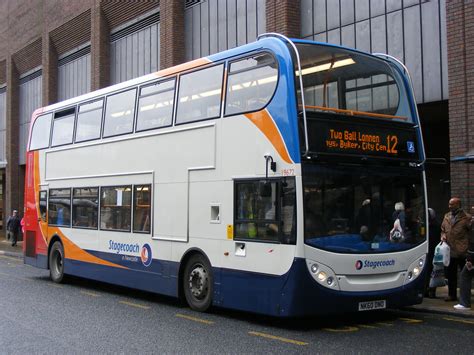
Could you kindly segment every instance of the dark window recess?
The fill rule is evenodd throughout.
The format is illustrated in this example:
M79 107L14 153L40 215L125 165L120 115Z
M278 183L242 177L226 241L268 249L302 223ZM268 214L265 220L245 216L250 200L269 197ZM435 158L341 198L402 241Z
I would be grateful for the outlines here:
M100 224L100 229L102 230L123 231L130 232L131 228L131 210L132 190L132 186L117 186L113 187L105 187L101 188Z
M234 235L235 239L240 239L256 241L263 241L278 242L288 244L294 244L296 232L295 203L296 199L294 178L285 178L281 179L235 180L235 215L234 222L235 228Z
M39 194L39 199L40 217L41 219L44 223L47 219L47 191L40 191Z
M83 188L77 188L73 189L73 227L91 229L97 229L98 223L98 193L99 189L96 187L87 187Z
M65 227L70 227L71 219L71 189L51 189L49 191L50 195L49 199L48 216L49 225L53 225Z
M134 187L134 216L133 231L136 232L146 233L150 233L151 229L151 185L138 185Z

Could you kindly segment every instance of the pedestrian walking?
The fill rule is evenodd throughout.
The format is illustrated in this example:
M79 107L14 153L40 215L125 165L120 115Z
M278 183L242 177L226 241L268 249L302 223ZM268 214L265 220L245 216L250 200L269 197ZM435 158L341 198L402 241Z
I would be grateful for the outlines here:
M11 240L12 244L10 245L15 246L16 246L18 237L18 234L20 230L20 223L21 221L18 215L18 211L17 210L13 210L12 215L8 218L7 223L7 232L9 233Z
M458 269L462 269L464 266L469 244L469 238L471 227L471 216L462 210L462 206L460 198L454 197L449 200L448 207L450 212L445 214L441 227L441 240L447 242L450 248L450 263L447 268L446 273L448 280L448 296L444 301L453 301L457 300L457 275Z

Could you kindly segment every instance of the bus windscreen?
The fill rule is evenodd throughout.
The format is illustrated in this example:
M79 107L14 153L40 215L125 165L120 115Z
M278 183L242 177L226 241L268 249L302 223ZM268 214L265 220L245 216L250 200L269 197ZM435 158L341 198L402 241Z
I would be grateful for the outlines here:
M341 115L370 117L374 119L407 122L412 123L413 119L409 107L402 79L389 63L384 60L358 52L336 47L323 45L297 43L297 48L300 56L302 81L304 90L305 110L318 112L335 113ZM299 70L295 68L296 77L300 75ZM299 109L302 109L302 102L299 102ZM300 91L297 98L301 98Z
M303 171L305 243L314 247L334 252L347 253L381 253L408 250L426 240L425 215L422 174L419 170L388 167L383 168L356 166L329 166L308 164Z

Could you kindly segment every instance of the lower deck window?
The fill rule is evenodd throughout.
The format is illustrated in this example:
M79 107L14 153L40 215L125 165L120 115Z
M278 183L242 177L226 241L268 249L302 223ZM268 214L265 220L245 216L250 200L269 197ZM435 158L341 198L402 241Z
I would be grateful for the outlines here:
M98 187L88 187L86 188L77 188L73 189L73 227L82 228L97 229L98 213Z
M268 179L240 180L235 182L235 235L235 239L246 239L258 241L265 241L278 242L292 244L295 240L295 183L293 178L285 178L283 179Z
M134 187L134 216L133 231L141 233L150 233L151 217L151 185L138 185Z
M68 187L68 189L51 189L50 192L48 212L48 220L50 225L53 225L66 227L70 227L71 219L71 191Z
M101 188L100 226L100 230L127 231L131 231L131 210L132 190L132 186L116 186L114 187L105 187Z

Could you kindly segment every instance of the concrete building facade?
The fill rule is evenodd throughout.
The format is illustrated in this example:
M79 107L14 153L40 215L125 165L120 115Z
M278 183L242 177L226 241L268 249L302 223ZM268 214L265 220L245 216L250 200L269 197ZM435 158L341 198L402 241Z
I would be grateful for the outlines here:
M286 35L348 46L371 52L384 52L400 58L410 69L423 127L425 144L428 156L427 171L429 204L440 212L446 210L447 199L452 195L460 196L468 207L474 204L474 169L470 165L449 163L452 157L463 155L474 147L474 68L474 44L468 41L474 30L474 2L466 0L176 0L119 1L115 0L7 0L0 3L0 171L2 220L14 208L22 210L26 146L31 113L37 108L126 80L253 41L263 32L278 32Z

